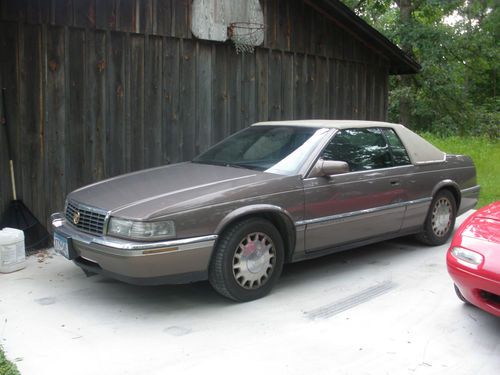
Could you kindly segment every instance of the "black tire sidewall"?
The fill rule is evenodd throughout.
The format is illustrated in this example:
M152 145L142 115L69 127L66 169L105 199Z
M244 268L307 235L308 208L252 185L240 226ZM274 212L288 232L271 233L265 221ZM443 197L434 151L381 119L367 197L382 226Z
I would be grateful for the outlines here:
M233 231L229 230L226 234L230 236L226 241L221 241L221 246L216 249L222 252L223 261L222 263L223 267L222 272L225 286L232 298L238 301L248 301L260 298L268 294L273 287L280 275L283 267L284 259L284 250L283 241L279 232L273 224L264 219L257 218L246 220L236 225L237 229ZM233 258L236 250L241 240L249 234L256 232L260 232L269 236L273 242L276 254L276 262L271 276L263 286L257 289L252 290L241 287L235 279L232 267Z

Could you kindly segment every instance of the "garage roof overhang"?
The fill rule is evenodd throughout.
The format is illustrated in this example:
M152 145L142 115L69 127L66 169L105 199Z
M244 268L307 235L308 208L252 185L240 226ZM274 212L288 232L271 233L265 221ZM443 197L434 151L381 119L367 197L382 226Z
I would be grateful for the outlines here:
M397 46L387 38L354 13L351 9L338 0L304 0L306 3L321 13L347 32L371 49L388 60L390 64L389 69L389 74L415 74L421 69L420 65Z

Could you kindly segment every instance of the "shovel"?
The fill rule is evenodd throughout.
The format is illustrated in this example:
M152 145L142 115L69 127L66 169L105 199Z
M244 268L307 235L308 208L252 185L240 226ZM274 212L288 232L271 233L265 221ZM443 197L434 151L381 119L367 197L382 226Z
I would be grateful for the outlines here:
M16 186L11 144L9 136L8 125L6 110L6 89L2 87L2 105L3 109L0 121L4 129L7 148L7 152L9 160L10 176L13 199L8 206L0 222L0 229L7 227L18 229L24 232L26 251L32 251L48 247L51 239L46 229L37 219L21 200L17 198Z

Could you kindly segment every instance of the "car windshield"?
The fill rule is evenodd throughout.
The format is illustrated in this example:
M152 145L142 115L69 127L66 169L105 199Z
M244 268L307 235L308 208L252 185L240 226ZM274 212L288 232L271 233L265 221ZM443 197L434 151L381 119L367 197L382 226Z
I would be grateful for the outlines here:
M318 146L328 129L288 126L267 126L252 126L232 135L214 146L193 160L196 163L210 164L251 169L285 175L295 175L313 150Z

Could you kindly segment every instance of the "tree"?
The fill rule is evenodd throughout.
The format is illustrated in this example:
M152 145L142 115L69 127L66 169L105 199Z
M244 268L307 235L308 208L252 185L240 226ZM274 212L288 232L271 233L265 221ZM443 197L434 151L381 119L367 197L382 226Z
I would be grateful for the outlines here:
M487 134L493 137L500 137L500 106L497 94L497 83L500 30L500 16L494 0L346 0L345 2L358 14L400 46L407 53L421 63L423 69L418 75L394 77L391 81L389 116L392 121L398 121L416 129L431 130L437 133Z

